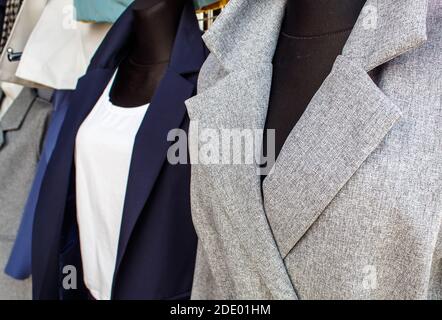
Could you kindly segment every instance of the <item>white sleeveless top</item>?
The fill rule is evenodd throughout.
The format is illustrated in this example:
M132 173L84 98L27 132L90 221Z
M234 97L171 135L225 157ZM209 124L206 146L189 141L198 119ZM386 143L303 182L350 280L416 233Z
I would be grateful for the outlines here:
M128 177L133 148L136 135L149 105L132 108L126 108L115 106L109 101L109 93L112 82L111 80L106 89L91 112L82 124L77 134L75 151L77 216L85 285L96 300L110 300L122 217Z

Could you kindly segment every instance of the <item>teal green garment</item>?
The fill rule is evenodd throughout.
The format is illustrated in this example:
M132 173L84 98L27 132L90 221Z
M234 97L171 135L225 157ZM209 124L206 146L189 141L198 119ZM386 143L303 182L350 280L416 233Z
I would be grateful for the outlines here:
M196 9L200 9L204 7L212 4L218 2L218 0L194 0L195 7Z
M114 23L123 12L134 0L74 0L74 5L76 9L76 20L81 21L98 22L100 23L105 22ZM194 0L195 9L199 9L212 4L218 2L218 0Z
M76 19L79 21L100 22L99 23L103 22L114 23L123 12L134 0L74 0L74 5L76 9Z

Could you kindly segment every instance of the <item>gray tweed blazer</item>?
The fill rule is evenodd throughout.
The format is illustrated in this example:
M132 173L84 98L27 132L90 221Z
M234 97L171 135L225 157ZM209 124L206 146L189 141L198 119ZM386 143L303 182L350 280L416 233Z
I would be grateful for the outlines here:
M0 299L31 299L31 280L19 281L7 277L3 272L13 245L29 190L34 177L47 124L52 110L51 103L44 99L37 96L36 91L25 87L0 121Z
M285 0L232 0L204 38L211 53L200 74L198 95L186 101L192 124L189 137L192 165L191 189L193 218L199 241L193 292L193 299L413 299L442 298L442 240L441 233L442 209L442 3L438 0L368 0L341 55L337 59L332 71L310 103L305 113L288 138L271 174L264 180L262 191L256 163L228 165L202 163L199 152L203 146L199 137L204 129L264 129L272 75L272 60L284 12ZM376 69L378 75L375 79L369 75Z

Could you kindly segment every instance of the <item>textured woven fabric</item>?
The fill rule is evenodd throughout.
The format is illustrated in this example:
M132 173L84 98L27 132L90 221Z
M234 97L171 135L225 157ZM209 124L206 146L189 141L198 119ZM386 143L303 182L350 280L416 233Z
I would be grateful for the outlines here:
M28 88L24 88L0 122L0 133L4 138L4 142L0 148L0 262L3 270L13 245L29 190L33 179L40 154L40 150L52 109L51 103L37 96L36 91ZM7 299L31 299L31 280L15 281L7 277L3 272L0 276L0 300Z
M5 45L11 32L18 14L22 4L23 0L7 0L6 4L5 13L2 32L0 42L0 55L2 51L3 53L4 47Z
M192 166L192 212L199 243L193 290L193 299L413 299L442 298L441 268L442 176L441 140L442 38L442 4L436 0L375 1L368 0L341 55L337 58L332 71L310 103L306 111L289 136L276 162L273 173L269 174L261 187L256 164L203 164L200 158L204 144L195 142L205 129L263 129L272 79L272 61L287 0L270 0L262 1L232 0L204 38L211 52L200 74L198 95L186 101L189 115L194 124L189 135ZM371 77L372 71L379 66L377 77ZM227 158L224 150L219 148L220 157Z

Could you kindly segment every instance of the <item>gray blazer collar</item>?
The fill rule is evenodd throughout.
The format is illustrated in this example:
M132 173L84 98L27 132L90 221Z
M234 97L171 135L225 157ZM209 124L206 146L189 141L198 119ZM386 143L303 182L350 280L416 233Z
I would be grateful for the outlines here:
M368 71L421 44L426 40L426 25L428 0L367 0L342 54L355 60ZM215 23L203 37L208 48L218 59L227 70L233 70L259 62L271 62L277 42L285 6L287 0L263 0L259 1L237 0L231 0L224 12Z
M235 228L238 237L272 296L279 299L297 297L283 260L362 164L380 144L401 116L401 110L381 90L372 80L367 72L399 55L419 46L426 40L427 0L368 0L341 55L337 59L331 73L313 98L302 117L289 136L274 166L274 172L265 179L262 188L256 165L193 165L192 174L210 177L213 188L207 196L211 199L217 199L213 216L224 215ZM214 83L200 83L200 93L186 102L191 122L197 121L200 128L219 129L264 129L272 78L272 61L282 22L286 0L231 0L223 13L208 32L203 37L212 54L209 58L208 65L221 65L225 74ZM193 215L196 222L208 213L196 206L197 200L193 205ZM214 76L204 66L201 73L207 80ZM189 138L194 139L198 132L191 128ZM374 10L376 21L368 21ZM204 234L205 230L196 225L197 232ZM192 155L196 146L190 146L192 162Z
M3 117L0 122L0 148L2 147L5 141L5 137L4 135L6 131L18 130L21 126L36 96L33 90L28 88L23 88L22 92L18 96L9 109ZM4 95L0 89L0 96L3 97Z
M1 125L4 131L16 130L19 129L24 120L29 109L33 102L36 97L34 90L27 88L23 88L22 92L16 98L9 109L3 117L1 121Z

